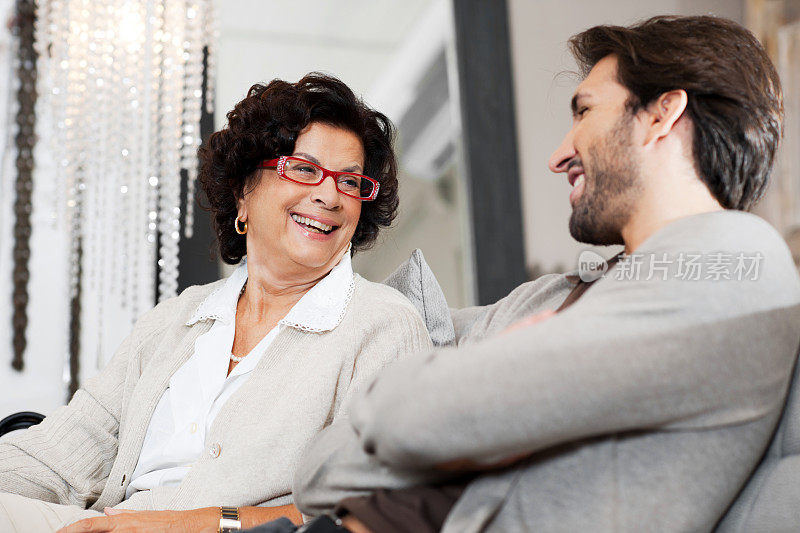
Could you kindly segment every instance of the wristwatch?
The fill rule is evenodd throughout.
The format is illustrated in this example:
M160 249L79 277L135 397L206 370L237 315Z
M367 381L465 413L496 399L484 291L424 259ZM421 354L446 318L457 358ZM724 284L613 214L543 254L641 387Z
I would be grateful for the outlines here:
M221 506L220 511L221 515L219 523L218 533L230 533L241 530L242 527L239 518L239 511L238 507L229 507Z

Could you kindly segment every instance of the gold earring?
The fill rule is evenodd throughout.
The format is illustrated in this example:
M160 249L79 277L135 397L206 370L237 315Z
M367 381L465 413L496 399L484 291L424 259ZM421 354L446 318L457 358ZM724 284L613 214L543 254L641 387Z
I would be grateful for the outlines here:
M238 215L235 220L235 227L236 233L242 235L246 234L248 230L248 226L247 221L243 221L243 227L241 230L239 224L240 220Z

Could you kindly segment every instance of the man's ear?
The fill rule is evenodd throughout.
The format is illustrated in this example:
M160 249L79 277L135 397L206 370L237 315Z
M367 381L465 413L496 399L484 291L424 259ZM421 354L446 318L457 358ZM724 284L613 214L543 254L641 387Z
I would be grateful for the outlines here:
M685 90L681 89L676 89L662 94L657 100L648 106L647 111L649 117L648 130L645 139L645 144L649 144L665 137L672 131L675 125L683 114L688 103L688 96Z

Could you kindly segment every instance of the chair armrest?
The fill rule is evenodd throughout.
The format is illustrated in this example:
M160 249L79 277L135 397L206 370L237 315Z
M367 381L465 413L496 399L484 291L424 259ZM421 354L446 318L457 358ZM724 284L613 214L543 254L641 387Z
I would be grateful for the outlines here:
M0 437L12 431L28 428L41 422L45 418L44 415L35 412L27 411L13 413L0 421Z

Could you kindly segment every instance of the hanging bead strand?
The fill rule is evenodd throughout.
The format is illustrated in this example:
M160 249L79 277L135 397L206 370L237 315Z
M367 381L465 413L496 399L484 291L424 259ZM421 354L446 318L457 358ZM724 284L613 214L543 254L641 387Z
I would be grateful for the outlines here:
M19 81L17 93L18 106L16 117L17 132L15 138L17 152L16 163L17 172L14 211L16 219L14 226L13 269L13 353L12 368L21 372L25 364L23 357L27 344L26 331L28 323L27 307L29 298L28 293L32 201L35 135L36 75L37 53L34 47L34 4L32 0L17 0L14 30L17 38L17 74Z

